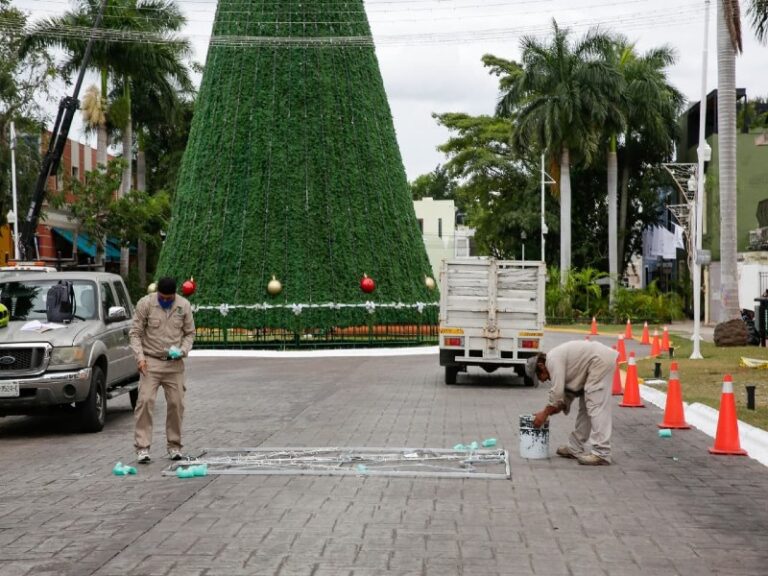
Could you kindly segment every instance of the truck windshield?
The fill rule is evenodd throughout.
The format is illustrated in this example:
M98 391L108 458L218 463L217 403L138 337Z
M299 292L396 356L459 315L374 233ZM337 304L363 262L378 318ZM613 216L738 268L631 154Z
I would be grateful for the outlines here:
M0 282L0 302L10 311L11 321L21 321L32 320L47 321L46 306L46 300L49 289L56 284L56 280L38 280L34 281L14 282ZM83 320L98 319L98 313L96 293L96 287L93 282L82 280L72 280L75 301L74 314L75 318Z

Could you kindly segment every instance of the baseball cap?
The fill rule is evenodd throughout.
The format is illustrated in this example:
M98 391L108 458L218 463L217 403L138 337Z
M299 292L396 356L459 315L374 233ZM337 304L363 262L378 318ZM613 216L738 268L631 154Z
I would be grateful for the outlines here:
M538 358L538 354L527 359L525 367L525 371L527 376L533 381L534 385L538 385L538 378L536 372L536 367Z

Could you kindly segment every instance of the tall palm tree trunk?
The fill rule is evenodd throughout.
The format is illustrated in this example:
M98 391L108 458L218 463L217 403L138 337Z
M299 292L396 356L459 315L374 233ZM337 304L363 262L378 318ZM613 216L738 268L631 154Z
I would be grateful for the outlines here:
M127 102L127 108L128 112L127 121L123 131L123 159L125 163L122 179L121 196L127 195L130 191L132 187L132 156L133 140L132 117L130 109L130 83L126 80L125 95ZM130 248L121 244L127 240L121 237L120 262L120 275L127 280L129 272L129 268Z
M720 257L722 321L740 318L738 292L737 267L736 209L737 205L737 156L735 68L736 54L726 21L723 2L718 2L718 19L717 32L718 54L718 145L720 210Z
M570 157L568 147L563 147L561 152L560 169L560 214L561 226L560 251L561 285L565 285L567 281L571 265L571 192L570 169Z
M609 297L609 305L613 307L615 299L618 276L617 227L618 213L617 215L618 175L618 166L616 148L616 138L614 134L611 139L607 162L608 233L609 273L610 286Z
M136 163L137 179L137 191L146 191L146 157L143 148L141 135L137 138L138 146ZM137 247L137 263L139 282L142 287L147 286L147 246L145 240L139 239Z
M622 168L619 204L618 234L617 241L617 267L623 270L624 262L625 239L627 234L627 218L628 208L629 188L630 170L627 162Z

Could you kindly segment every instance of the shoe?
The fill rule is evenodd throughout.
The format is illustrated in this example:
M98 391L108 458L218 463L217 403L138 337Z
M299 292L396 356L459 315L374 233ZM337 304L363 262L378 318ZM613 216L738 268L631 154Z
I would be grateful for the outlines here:
M569 446L564 445L557 448L556 453L558 456L569 459L577 459L578 455L573 452Z
M606 459L595 454L588 454L583 456L579 456L578 459L579 464L583 465L594 466L610 465L610 461Z
M176 461L180 460L184 457L183 456L181 451L177 449L172 449L168 450L168 458L171 460Z
M150 463L151 459L149 452L149 450L145 449L141 449L136 452L137 462L143 464Z

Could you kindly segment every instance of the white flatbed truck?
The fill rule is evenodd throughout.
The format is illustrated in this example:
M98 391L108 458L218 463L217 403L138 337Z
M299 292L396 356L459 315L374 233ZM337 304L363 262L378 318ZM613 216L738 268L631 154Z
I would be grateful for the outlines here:
M525 360L541 351L545 318L545 293L546 271L545 264L538 261L504 261L479 257L444 260L441 272L441 284L439 353L440 365L445 367L445 384L455 384L459 371L466 372L469 366L477 366L488 372L493 372L499 368L511 366L529 387L534 383L525 374Z

